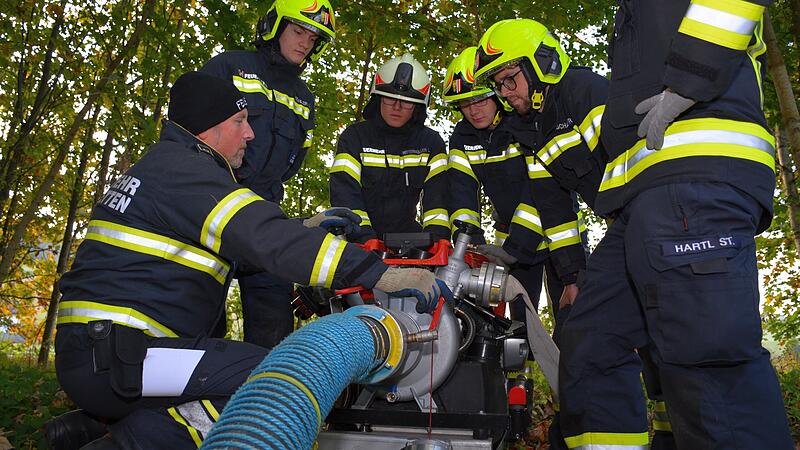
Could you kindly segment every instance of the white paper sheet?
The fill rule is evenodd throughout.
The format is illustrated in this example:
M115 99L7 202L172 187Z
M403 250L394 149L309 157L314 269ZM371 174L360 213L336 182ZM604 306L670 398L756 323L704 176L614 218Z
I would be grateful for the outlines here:
M143 366L142 397L178 396L182 394L195 368L204 354L206 350L164 348L148 348Z

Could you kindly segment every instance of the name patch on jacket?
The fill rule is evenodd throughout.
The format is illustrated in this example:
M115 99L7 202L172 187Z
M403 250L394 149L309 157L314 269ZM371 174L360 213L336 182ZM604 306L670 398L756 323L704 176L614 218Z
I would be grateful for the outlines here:
M721 236L695 239L694 240L661 242L663 256L670 256L701 253L725 248L736 248L740 247L741 243L737 237L729 235L723 235Z
M141 181L137 178L127 175L122 175L112 184L99 203L119 212L124 213L131 201L137 190L141 185Z

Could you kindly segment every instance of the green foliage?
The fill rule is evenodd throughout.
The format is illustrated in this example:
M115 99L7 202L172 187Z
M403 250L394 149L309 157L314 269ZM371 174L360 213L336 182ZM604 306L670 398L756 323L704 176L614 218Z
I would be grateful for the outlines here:
M42 431L43 424L51 418L75 408L60 388L53 371L44 371L11 358L0 352L0 392L4 393L0 397L0 434L4 434L16 449L21 450L40 448L46 448Z
M800 367L787 372L779 372L778 375L783 391L784 404L789 422L790 428L792 431L793 437L796 441L800 440Z

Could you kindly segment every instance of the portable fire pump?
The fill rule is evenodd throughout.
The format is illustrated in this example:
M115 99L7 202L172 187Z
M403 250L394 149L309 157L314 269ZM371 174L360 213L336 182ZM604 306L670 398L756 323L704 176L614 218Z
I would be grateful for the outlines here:
M446 239L433 243L428 233L386 234L384 241L370 240L363 247L380 255L386 264L429 268L450 287L457 301L457 307L446 306L442 298L433 314L420 314L415 311L416 298L396 298L381 292L354 288L337 291L309 288L303 289L295 301L296 311L303 316L343 313L357 315L373 327L383 363L364 384L348 386L326 418L328 426L317 438L318 449L489 449L502 447L504 440L516 440L528 428L533 392L523 378L506 385L507 372L521 370L531 350L553 389L556 393L558 350L542 325L520 283L502 267L488 261L486 257L470 250L470 234L478 230L469 224L459 223L460 232L453 248ZM528 325L504 318L506 302L526 301Z

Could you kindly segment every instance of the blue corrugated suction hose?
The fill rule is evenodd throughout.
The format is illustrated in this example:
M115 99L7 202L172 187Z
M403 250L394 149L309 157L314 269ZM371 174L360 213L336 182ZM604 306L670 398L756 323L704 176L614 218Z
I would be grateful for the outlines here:
M331 410L334 401L347 384L361 382L380 361L376 361L375 346L370 328L360 318L347 314L334 314L314 321L289 336L264 359L230 400L217 423L203 442L202 449L311 449L323 420Z

